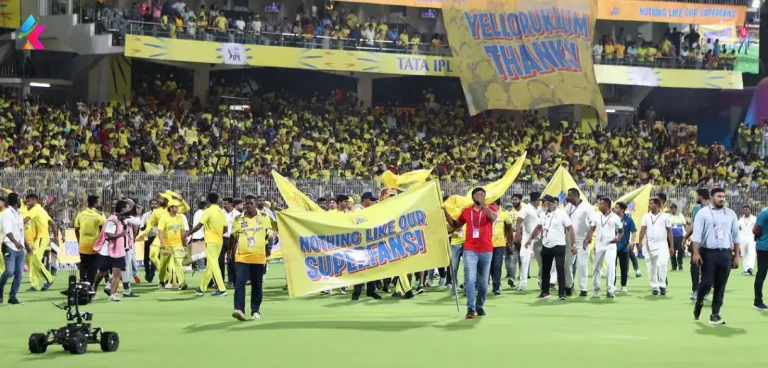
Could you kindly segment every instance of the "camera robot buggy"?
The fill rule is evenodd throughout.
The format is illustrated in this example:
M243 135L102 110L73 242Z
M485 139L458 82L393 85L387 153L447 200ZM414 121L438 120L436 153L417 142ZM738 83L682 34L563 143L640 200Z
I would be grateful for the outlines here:
M30 336L28 346L31 353L36 354L45 353L49 345L62 345L64 349L72 354L86 354L88 344L100 344L101 350L105 352L112 352L117 351L119 344L119 335L115 332L105 331L101 328L92 328L91 323L93 312L79 312L79 305L86 305L93 297L89 283L78 283L76 276L73 274L69 276L69 287L67 291L67 303L63 306L56 305L67 312L67 325L57 329L52 329L45 333L35 333Z

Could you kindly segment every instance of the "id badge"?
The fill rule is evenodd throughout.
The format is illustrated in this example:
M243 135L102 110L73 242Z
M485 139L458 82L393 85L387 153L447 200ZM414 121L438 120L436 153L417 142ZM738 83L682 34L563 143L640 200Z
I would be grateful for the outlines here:
M722 229L716 229L715 232L716 239L723 239L724 237L724 230Z
M247 244L249 248L254 248L256 245L254 237L247 237Z
M472 235L473 239L478 239L480 236L480 232L478 228L473 228L473 232Z

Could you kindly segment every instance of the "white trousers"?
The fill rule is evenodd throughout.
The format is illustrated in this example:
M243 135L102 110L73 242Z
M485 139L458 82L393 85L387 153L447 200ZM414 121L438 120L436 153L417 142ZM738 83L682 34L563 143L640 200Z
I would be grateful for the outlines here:
M650 285L653 290L658 290L661 288L666 288L666 283L668 268L668 263L670 255L667 247L663 245L660 246L648 245L648 255L646 260L648 267Z
M605 261L607 268L606 282L608 293L615 293L616 264L617 250L615 244L610 244L607 246L599 247L595 247L593 270L593 286L594 290L601 290L601 281L603 265Z
M522 239L521 248L519 252L520 266L519 276L520 275L519 287L525 287L527 284L527 277L531 259L532 250L535 246L534 242L527 248L524 246L530 237L529 235L523 234ZM540 249L538 255L537 253L537 257L540 258Z
M579 291L588 291L588 271L589 249L585 250L583 248L583 239L576 239L577 254L575 256L567 247L565 261L566 285L572 288L575 288L574 279L574 267L576 272L579 277Z
M756 253L756 243L753 241L741 242L742 251L743 256L743 260L744 272L750 269L754 270L755 265Z
M126 270L121 273L122 282L129 282L129 283L133 281L133 266L136 262L136 258L134 249L127 249L125 257L126 266Z

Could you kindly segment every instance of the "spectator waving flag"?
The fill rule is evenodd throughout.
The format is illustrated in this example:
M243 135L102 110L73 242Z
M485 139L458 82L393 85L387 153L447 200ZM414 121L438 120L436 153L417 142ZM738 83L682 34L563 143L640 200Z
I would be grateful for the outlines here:
M502 178L489 184L482 186L486 192L486 204L491 204L501 197L512 184L520 173L526 158L526 152L515 162ZM473 203L471 192L474 187L469 190L466 196L452 195L444 202L444 206L452 217L458 218L462 210Z
M275 171L273 169L272 175L280 193L287 205L289 211L314 211L325 212L322 208L310 199L307 195L300 191L287 179Z

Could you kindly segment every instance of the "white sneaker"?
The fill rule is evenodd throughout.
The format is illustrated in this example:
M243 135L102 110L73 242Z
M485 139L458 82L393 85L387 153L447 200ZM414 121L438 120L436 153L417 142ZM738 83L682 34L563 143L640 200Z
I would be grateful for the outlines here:
M347 294L345 289L340 289L340 293L343 295L346 295Z
M115 302L119 302L121 299L115 294L111 295L110 296L108 299L110 301Z
M173 289L176 287L171 283L169 283L165 285L165 289Z
M255 320L260 320L261 316L260 317L260 313L256 312L255 311L252 315L252 319Z
M599 297L599 289L595 289L593 292L593 296L591 297Z
M623 293L627 293L627 286L626 288L625 286L621 288L621 292Z
M522 285L518 286L517 290L521 292L524 292L526 290L526 286L525 285Z

